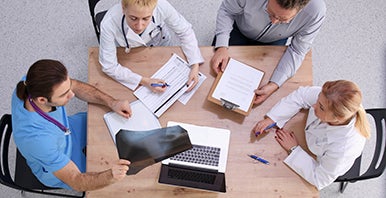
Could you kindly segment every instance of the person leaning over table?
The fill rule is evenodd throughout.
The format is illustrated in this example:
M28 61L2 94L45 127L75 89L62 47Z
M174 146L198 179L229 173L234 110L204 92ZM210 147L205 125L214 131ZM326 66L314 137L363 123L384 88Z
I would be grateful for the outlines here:
M213 45L215 45L215 52L210 62L211 66L216 73L224 70L229 59L228 46L237 45L285 45L288 38L292 37L291 41L280 60L271 77L269 82L255 90L256 98L253 104L259 104L263 102L283 84L288 79L294 75L302 63L306 54L311 48L312 43L319 31L325 18L326 11L326 7L323 0L224 0L221 5L218 11L216 23L216 31Z
M358 86L352 82L344 80L339 80L335 81L328 81L321 87L314 86L310 87L301 87L277 103L266 115L265 119L258 122L254 128L255 133L262 131L273 122L280 128L276 130L276 140L290 155L283 161L297 173L319 190L334 182L336 178L344 174L350 169L357 157L359 157L363 151L366 139L370 137L370 131L366 113L362 105L362 94ZM298 113L300 109L309 109L309 113L306 121L305 132L306 143L309 149L315 157L308 154L300 147L293 132L282 128L291 117Z
M149 47L156 46L171 46L173 43L170 33L174 32L180 40L182 49L191 68L191 70L187 84L189 85L188 92L198 83L199 66L204 60L201 54L195 34L190 23L181 15L165 0L122 0L121 3L114 6L108 10L101 23L99 61L104 72L133 91L139 84L146 86L153 91L163 92L166 87L152 87L150 83L166 83L161 79L153 79L148 77L144 77L123 66L118 62L116 52L116 47L125 47L126 53L130 53L130 49L143 46Z
M116 162L111 162L111 168L100 172L85 172L86 168L86 158L85 153L87 126L87 113L83 112L70 116L67 115L65 106L74 96L87 102L107 106L122 116L127 118L131 116L131 109L128 100L117 100L90 85L74 79L70 78L64 65L58 61L54 60L39 60L30 67L26 76L19 81L15 90L12 96L12 112L13 134L14 140L17 147L26 160L34 175L46 186L68 189L73 189L77 191L88 191L101 188L120 180L124 178L128 169L129 161L121 159Z

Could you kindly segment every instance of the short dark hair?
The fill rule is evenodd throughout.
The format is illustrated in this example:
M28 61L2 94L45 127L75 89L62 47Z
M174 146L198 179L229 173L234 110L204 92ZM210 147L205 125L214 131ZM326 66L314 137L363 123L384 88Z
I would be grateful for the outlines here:
M67 80L68 74L67 70L64 65L60 62L56 60L44 59L36 61L29 69L25 81L20 81L17 85L16 92L18 97L22 100L26 100L30 96L31 98L42 97L46 97L50 102L53 92L53 87Z
M287 9L295 9L295 8L300 10L301 9L307 5L307 2L308 4L310 0L275 0L282 8Z

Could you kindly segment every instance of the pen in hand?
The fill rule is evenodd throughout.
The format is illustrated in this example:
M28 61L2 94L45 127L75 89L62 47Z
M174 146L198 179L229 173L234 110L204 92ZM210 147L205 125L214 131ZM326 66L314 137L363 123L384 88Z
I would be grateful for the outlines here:
M264 129L264 131L272 128L276 126L276 123L273 123L269 125ZM261 132L257 131L256 133L255 131L255 136L257 136L261 134Z
M165 83L151 83L151 86L154 87L166 87L171 86L169 84Z
M247 155L253 159L257 160L258 161L267 165L271 164L266 160L259 157L255 155Z

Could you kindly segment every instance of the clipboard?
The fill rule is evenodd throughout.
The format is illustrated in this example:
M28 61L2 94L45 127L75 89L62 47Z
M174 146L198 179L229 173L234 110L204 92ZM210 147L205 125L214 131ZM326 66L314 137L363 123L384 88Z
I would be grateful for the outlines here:
M224 72L220 72L217 76L210 90L209 94L207 98L208 100L225 108L236 112L245 116L249 115L255 98L254 90L258 88L264 76L264 72L260 70L233 59L231 57Z

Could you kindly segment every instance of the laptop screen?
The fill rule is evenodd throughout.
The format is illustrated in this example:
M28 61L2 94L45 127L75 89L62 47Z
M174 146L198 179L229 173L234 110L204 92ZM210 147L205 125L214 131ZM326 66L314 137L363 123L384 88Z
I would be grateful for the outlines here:
M167 126L172 126L179 125L188 131L190 140L193 145L193 149L188 150L173 157L162 161L162 163L168 165L169 163L173 164L184 165L184 166L201 168L219 171L220 172L225 173L228 154L229 143L230 139L230 131L225 129L193 125L189 124L175 122L169 121ZM189 156L187 161L185 157L178 157L193 152L193 155Z

